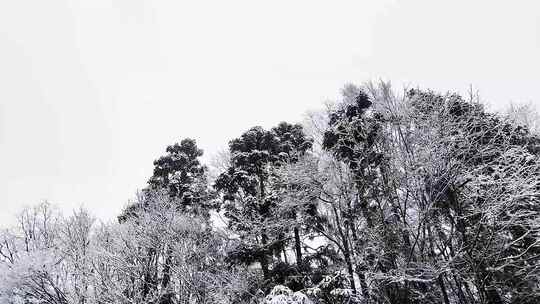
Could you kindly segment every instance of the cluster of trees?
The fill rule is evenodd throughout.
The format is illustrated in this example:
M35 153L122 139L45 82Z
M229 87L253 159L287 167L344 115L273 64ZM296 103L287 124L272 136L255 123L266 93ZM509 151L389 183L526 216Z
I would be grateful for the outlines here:
M220 172L213 177L200 161L202 152L191 138L167 148L165 155L154 162L154 172L147 185L124 210L115 223L98 223L83 208L64 218L47 203L23 210L17 227L3 231L0 241L0 302L5 303L324 303L494 303L540 303L540 139L524 108L512 107L507 115L487 112L480 102L457 95L412 89L399 96L385 83L360 87L349 85L343 89L343 98L323 111L311 114L303 125L282 122L269 130L255 126L229 142L229 151L220 160Z

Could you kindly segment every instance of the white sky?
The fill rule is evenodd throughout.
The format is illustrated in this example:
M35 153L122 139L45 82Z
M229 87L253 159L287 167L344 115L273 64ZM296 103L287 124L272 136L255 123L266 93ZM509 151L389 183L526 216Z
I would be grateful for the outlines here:
M306 110L319 107L326 99L335 99L345 82L359 83L378 78L390 79L398 87L406 84L442 90L466 91L470 83L479 89L483 98L498 108L510 101L540 102L540 1L395 1L385 0L341 1L234 1L179 1L123 0L48 1L0 0L0 207L0 226L10 222L21 206L47 199L67 211L82 204L103 220L113 218L136 190L143 187L152 170L152 161L163 153L167 145L186 137L194 137L208 155L225 146L228 141L255 124L269 127L280 121L299 121Z

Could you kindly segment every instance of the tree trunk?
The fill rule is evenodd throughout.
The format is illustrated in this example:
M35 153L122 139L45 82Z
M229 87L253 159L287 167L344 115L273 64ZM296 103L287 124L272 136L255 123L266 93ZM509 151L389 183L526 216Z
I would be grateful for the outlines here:
M145 299L146 297L150 292L151 287L152 283L152 274L151 272L152 262L154 251L153 249L148 249L147 260L145 261L146 267L144 275L144 279L142 291L142 298Z
M449 284L454 294L457 294L459 304L466 304L468 303L467 299L464 294L462 288L462 284L461 282L454 273L452 273L452 277L454 280L455 284ZM455 290L453 287L455 285Z
M263 248L262 253L260 258L260 262L263 273L264 280L269 278L269 268L267 258L267 250L266 246L268 242L268 238L266 234L263 229L263 231L261 235L261 240Z
M298 268L301 269L302 269L302 261L301 242L299 228L296 226L294 229L295 244L296 258L296 263Z
M170 271L172 260L172 249L169 247L166 252L166 257L164 266L163 270L162 287L164 289L166 289L169 283L170 279Z
M267 258L267 253L268 249L266 247L268 243L268 237L266 233L265 229L262 229L261 236L261 241L263 249L260 259L261 268L262 268L264 280L269 278L269 268ZM260 206L264 206L265 196L265 191L264 178L262 172L259 172L258 176L259 182ZM259 212L263 217L267 215L262 213L265 211L259 210Z
M437 279L441 290L442 296L443 294L443 299L445 304L450 304L450 303L446 289L442 275L439 275Z
M343 243L344 255L347 266L348 274L349 272L349 278L352 291L353 289L353 294L357 294L356 286L354 278L354 272L353 265L351 259L351 254L348 240L343 233L340 227L340 233L342 237Z
M486 301L487 304L502 304L504 303L497 291L495 287L491 286L490 286L485 289Z
M345 234L340 224L341 220L338 211L334 205L333 211L337 225L338 230L342 243L343 248L342 249L343 253L347 266L349 277L351 289L353 290L353 294L357 294L356 286L354 279L354 271L351 258L351 253L349 245L349 238Z
M347 269L349 274L349 278L352 291L353 289L353 294L357 294L356 283L355 285L354 275L354 271L348 248L344 251L346 251L345 256L346 263L347 265Z
M366 277L364 271L359 271L358 274L360 282L360 286L362 290L362 293L366 299L368 299L369 302L370 296L368 288L366 281Z
M161 298L159 302L161 304L171 304L173 300L172 301L174 293L167 292L167 288L169 284L170 280L170 272L172 261L172 249L170 246L167 248L165 261L163 269L163 276L161 284L164 293Z

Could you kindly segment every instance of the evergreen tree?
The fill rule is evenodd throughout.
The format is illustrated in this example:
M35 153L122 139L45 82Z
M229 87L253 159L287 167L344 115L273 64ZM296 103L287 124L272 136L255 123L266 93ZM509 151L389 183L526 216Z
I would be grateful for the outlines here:
M229 228L240 235L242 245L231 255L248 263L258 259L265 279L269 279L269 255L271 247L276 240L271 240L269 228L271 214L274 202L268 192L268 183L271 164L278 160L277 141L274 134L259 127L253 127L236 139L229 141L229 148L231 155L231 166L216 179L215 188L223 194L225 214L229 221Z
M213 204L213 194L210 190L207 176L208 172L207 167L201 164L200 159L204 152L197 147L195 140L187 138L166 148L166 155L162 156L154 161L154 167L153 174L148 182L148 187L142 192L163 192L167 193L177 206L178 210L188 214L201 216L208 219L210 210L215 207ZM130 217L136 216L137 212L140 212L148 202L138 202L130 205L119 218L120 221L124 221Z

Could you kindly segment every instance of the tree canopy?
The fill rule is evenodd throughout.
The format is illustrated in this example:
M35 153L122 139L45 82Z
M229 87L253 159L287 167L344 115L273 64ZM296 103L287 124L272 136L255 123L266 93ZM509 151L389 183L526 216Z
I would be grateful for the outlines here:
M341 98L301 124L282 122L269 129L255 125L228 142L228 153L214 179L201 159L203 152L193 139L186 138L167 147L164 155L157 159L147 185L124 209L116 222L100 223L84 208L65 216L47 202L23 210L18 216L18 225L0 232L0 302L64 304L143 303L167 304L180 303L273 303L467 304L540 303L540 137L532 115L513 105L506 114L488 111L482 103L453 93L442 94L429 90L414 89L397 92L386 83L360 85L346 85Z

